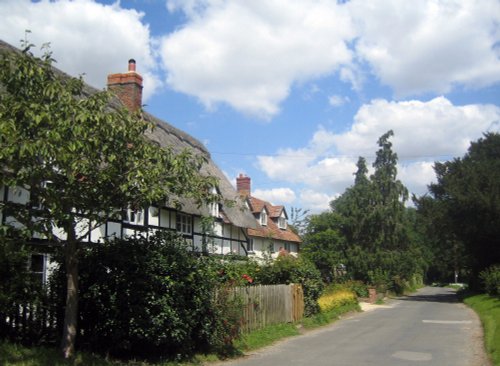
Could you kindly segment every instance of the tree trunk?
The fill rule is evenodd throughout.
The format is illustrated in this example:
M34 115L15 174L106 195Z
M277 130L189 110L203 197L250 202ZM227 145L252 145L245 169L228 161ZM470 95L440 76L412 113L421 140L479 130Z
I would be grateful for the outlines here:
M75 343L77 332L78 306L78 243L76 239L75 230L74 226L69 225L68 234L65 251L66 275L67 279L67 291L65 313L62 339L61 342L61 350L64 358L68 359L74 357Z

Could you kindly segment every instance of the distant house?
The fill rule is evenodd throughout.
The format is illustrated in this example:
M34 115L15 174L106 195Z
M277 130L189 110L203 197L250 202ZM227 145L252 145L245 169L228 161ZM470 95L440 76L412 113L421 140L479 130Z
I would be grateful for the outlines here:
M248 250L249 254L258 258L262 258L269 255L275 258L280 255L285 254L290 254L296 256L299 252L301 241L300 237L289 228L288 223L288 216L284 206L274 205L251 195L251 178L241 174L236 178L237 186L237 190L241 197L244 198L248 206L251 211L258 226L254 228L248 227L246 231L249 238Z
M202 251L203 238L208 234L202 230L202 217L212 216L214 222L213 229L209 234L210 252L223 255L228 254L248 255L250 241L247 233L247 229L257 227L254 217L226 177L211 159L210 154L200 142L186 133L144 111L142 117L157 127L146 136L162 147L171 147L176 153L188 148L193 154L205 156L207 163L202 166L200 174L215 176L220 181L217 190L224 200L209 206L199 207L190 200L178 196L178 201L183 205L179 211L170 201L160 205L145 207L139 210L124 210L121 220L110 220L98 228L90 230L90 222L81 224L81 233L87 232L84 241L96 243L108 238L125 238L140 233L148 235L158 230L174 230L182 234L191 245L194 251ZM123 105L132 110L142 107L142 78L135 70L135 60L129 60L128 72L108 75L108 88L118 97L110 107L115 108ZM14 202L24 204L30 202L30 192L26 188L0 186L0 202ZM38 273L41 279L46 279L50 261L50 256L44 253L42 244L38 253L33 255L30 266L34 272ZM16 220L11 216L6 215L0 210L0 225L17 225ZM19 51L14 47L0 40L0 54ZM91 94L98 90L86 85L86 93ZM235 205L224 205L229 201L234 201ZM69 77L59 71L60 77ZM63 237L65 233L56 233Z

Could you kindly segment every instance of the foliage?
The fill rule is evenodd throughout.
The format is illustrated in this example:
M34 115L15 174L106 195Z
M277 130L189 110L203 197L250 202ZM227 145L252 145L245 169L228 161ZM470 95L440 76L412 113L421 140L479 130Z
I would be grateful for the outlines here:
M256 282L260 284L287 284L294 283L301 284L304 292L305 313L306 317L319 311L317 300L321 294L323 289L323 285L320 272L316 268L312 262L301 256L298 259L291 255L280 256L273 262L263 265L255 275Z
M318 302L321 312L326 312L345 305L350 304L356 304L357 302L356 295L352 291L346 290L341 290L329 293L328 293L321 296L318 300Z
M422 246L425 258L427 264L426 279L428 283L438 282L449 283L458 280L463 281L468 277L470 264L471 260L466 251L464 244L453 231L451 218L447 213L444 205L438 201L427 195L420 197L414 197L413 200L417 208L416 215L416 226L421 236L426 238L422 240Z
M307 216L310 210L305 210L301 208L295 207L291 207L289 228L297 234L301 236L304 234L306 226L307 226Z
M236 348L242 351L247 352L270 345L278 340L288 337L299 335L299 332L295 324L287 323L270 325L269 325L261 329L255 330L251 332L243 334L241 338L235 342Z
M64 242L67 277L67 303L62 348L67 358L73 353L77 322L78 294L78 247L80 241L89 231L77 229L86 226L94 229L110 218L119 218L124 207L140 208L147 204L164 201L168 197L189 197L199 202L213 198L209 193L216 183L215 178L202 177L198 172L205 159L185 151L176 154L170 149L153 144L144 134L154 126L142 119L140 113L132 114L125 109L110 109L110 96L107 92L89 93L82 80L63 76L54 69L51 53L46 51L40 60L31 54L32 45L25 43L22 52L8 52L0 57L0 88L2 95L0 103L0 186L25 188L31 190L29 203L0 202L0 209L8 211L21 225L28 237L38 232L50 241ZM88 221L91 225L79 225Z
M484 330L485 347L492 361L495 366L500 366L500 299L497 297L492 297L485 294L481 294L479 295L469 295L464 298L464 302L474 310L480 317Z
M48 319L44 316L55 308L50 295L43 286L39 278L34 277L30 271L31 253L37 248L32 248L23 243L22 238L17 238L13 235L8 237L0 237L0 338L8 339L28 344L38 344L53 340L53 331L41 323L40 319ZM28 314L20 309L30 309ZM15 321L16 327L9 322Z
M357 280L349 280L341 283L337 283L330 285L324 290L324 294L333 293L340 290L347 290L352 292L358 297L364 298L368 297L368 286L361 281Z
M320 312L309 317L303 319L302 324L305 329L310 329L326 325L340 318L341 315L349 312L360 311L360 307L358 303L350 303L343 305L339 307L336 307L329 311L325 312Z
M500 296L500 265L497 264L487 268L481 272L479 276L481 280L485 290L489 295L494 296Z
M149 358L160 357L186 357L196 352L217 351L224 352L236 336L239 318L234 308L237 304L222 292L215 292L220 284L213 257L197 256L190 251L184 239L172 232L159 232L154 237L112 241L85 249L81 259L81 290L80 310L81 326L80 347L99 353L128 358L133 357Z
M304 237L304 244L302 250L302 254L315 264L316 268L320 271L322 278L325 283L330 283L343 275L341 270L342 266L342 262L345 257L341 254L345 251L345 241L341 234L338 215L331 212L325 212L317 215L311 215L308 219L306 233Z
M425 260L426 256L420 233L417 228L415 212L405 207L405 203L408 199L408 191L397 177L397 154L393 152L390 139L393 135L393 131L388 131L378 139L379 149L376 153L376 158L373 164L374 173L369 177L366 160L362 156L358 159L354 185L350 187L340 196L330 203L331 211L310 217L305 237L304 254L316 264L326 282L341 282L348 278L372 284L383 291L390 289L400 293L414 274L422 274L427 267Z
M32 347L28 348L17 344L0 341L0 360L2 360L2 365L17 366L26 366L30 365L45 366L103 366L119 365L117 363L109 361L84 353L78 353L73 360L69 361L62 358L54 349L43 347Z
M437 178L437 182L428 186L437 211L441 209L448 221L440 231L453 240L449 243L448 248L452 249L455 242L462 246L467 256L471 271L471 287L478 287L478 276L481 271L496 263L500 263L500 139L500 133L486 133L484 137L472 143L464 157L443 163L435 163L434 168Z

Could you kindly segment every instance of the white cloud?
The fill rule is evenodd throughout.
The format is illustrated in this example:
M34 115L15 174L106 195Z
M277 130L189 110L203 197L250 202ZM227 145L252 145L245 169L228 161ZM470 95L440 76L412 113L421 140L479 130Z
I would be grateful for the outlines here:
M451 89L456 83L470 87L479 87L493 84L500 81L499 41L500 3L496 0L462 1L444 0L440 1L426 0L415 2L395 0L378 0L374 1L352 0L347 4L359 35L356 45L357 55L370 63L374 72L383 83L392 87L400 95L413 95L430 91L443 94Z
M425 194L427 191L427 186L431 183L435 182L435 174L433 168L434 163L429 161L425 162L419 162L407 164L399 165L398 168L398 176L401 181L404 182L409 191L419 196Z
M325 193L309 189L304 189L306 190L301 191L300 196L301 204L304 209L309 209L311 213L318 213L329 209L329 203L337 196L331 196Z
M119 1L112 5L102 5L90 0L65 0L32 2L28 0L2 0L0 4L0 14L4 14L0 23L0 32L2 39L20 48L19 40L24 38L25 30L31 30L28 39L38 46L50 41L53 56L57 61L56 66L67 73L75 76L83 74L86 82L98 88L105 88L108 74L127 71L127 63L130 58L136 59L138 72L142 74L144 81L144 101L161 85L161 81L155 74L155 62L150 44L151 40L148 26L142 23L143 14L135 10L121 8Z
M455 106L446 97L439 97L426 102L414 100L397 102L391 102L382 99L376 100L362 106L355 116L351 130L345 133L331 136L335 146L341 154L353 155L373 156L377 148L376 142L379 137L390 129L394 130L393 146L400 159L409 160L431 159L437 157L450 157L462 155L468 147L471 140L475 140L488 130L499 130L500 108L493 105L486 105L474 104L462 106Z
M274 188L269 190L256 189L252 194L254 196L258 198L269 202L275 205L280 205L289 204L293 202L296 198L295 192L289 188Z
M330 105L331 105L335 107L339 107L350 101L349 97L338 95L331 95L328 99Z
M161 52L164 64L168 72L168 84L174 89L197 97L205 105L210 108L222 101L240 111L269 118L279 112L279 105L288 95L292 84L333 73L342 65L351 62L352 55L345 42L353 38L354 34L345 6L326 0L304 0L291 2L284 0L192 1L183 4L179 1L168 1L170 11L183 10L189 19L185 26L162 39Z
M171 0L166 3L170 12L183 11L188 20L182 28L162 39L160 52L169 75L167 81L173 89L195 96L209 109L223 101L240 111L268 118L278 113L280 104L288 95L294 83L308 81L338 72L340 80L351 83L354 90L361 91L369 71L384 84L390 86L399 96L412 95L428 92L440 94L451 90L454 86L479 87L500 82L499 41L500 3L496 0L451 0L410 2L397 0L352 0L344 4L331 0L299 0L292 2L284 0L227 1L221 0ZM342 100L334 96L330 101L335 106L341 104ZM346 46L354 41L353 46Z
M337 134L320 126L311 139L306 147L298 149L282 149L274 156L258 156L258 166L269 178L307 186L305 198L312 206L307 206L302 201L301 206L305 208L320 207L320 197L338 195L353 183L353 175L357 158L364 155L370 165L378 149L377 139L391 128L395 134L392 139L393 149L399 156L399 177L412 193L425 194L426 186L435 178L432 168L434 160L444 160L463 155L472 141L477 140L486 131L500 132L500 107L492 105L474 105L456 106L442 96L426 102L416 101L389 102L381 99L362 106L354 117L354 122L349 131Z

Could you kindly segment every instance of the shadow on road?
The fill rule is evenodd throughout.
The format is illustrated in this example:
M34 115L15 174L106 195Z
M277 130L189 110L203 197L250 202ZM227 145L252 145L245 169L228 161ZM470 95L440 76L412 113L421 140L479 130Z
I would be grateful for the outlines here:
M439 288L440 291L435 293L430 293L426 291L425 293L418 293L406 296L400 297L399 296L398 300L407 301L428 302L451 303L456 303L460 302L455 291L451 289L443 288Z

